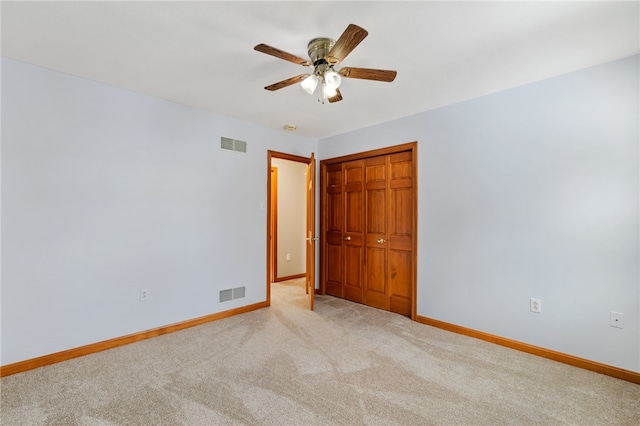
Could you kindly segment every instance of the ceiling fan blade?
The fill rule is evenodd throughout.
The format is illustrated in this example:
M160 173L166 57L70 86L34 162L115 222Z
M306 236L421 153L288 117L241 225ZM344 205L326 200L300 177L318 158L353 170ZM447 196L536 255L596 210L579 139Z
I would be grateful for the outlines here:
M300 82L310 75L308 74L303 74L293 77L287 79L270 85L265 87L266 90L273 91L292 85L296 83Z
M354 24L350 24L348 26L334 45L327 56L327 61L332 64L336 64L344 60L347 56L368 34L366 30Z
M363 79L380 81L387 82L392 82L395 78L398 72L391 70L368 69L366 68L353 68L347 67L339 70L339 74L344 77L348 78Z
M341 101L343 98L339 89L336 89L336 95L332 97L328 98L329 103L333 103L336 102Z
M294 63L305 66L311 66L312 64L307 60L273 47L269 46L265 44L259 44L254 47L254 50L288 61Z

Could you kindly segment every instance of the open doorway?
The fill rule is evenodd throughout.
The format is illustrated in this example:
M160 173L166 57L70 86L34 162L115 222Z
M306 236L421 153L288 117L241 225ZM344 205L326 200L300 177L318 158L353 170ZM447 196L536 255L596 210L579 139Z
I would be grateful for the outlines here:
M273 273L272 282L279 282L304 277L306 273L305 252L306 210L306 178L307 164L279 158L273 158L271 170L271 210L272 248L273 252L272 263L272 269Z
M315 247L317 239L315 235L315 160L313 155L308 158L268 150L267 210L267 305L271 305L271 284L299 278L305 278L305 289L309 302L309 306L313 311L313 302L315 290Z

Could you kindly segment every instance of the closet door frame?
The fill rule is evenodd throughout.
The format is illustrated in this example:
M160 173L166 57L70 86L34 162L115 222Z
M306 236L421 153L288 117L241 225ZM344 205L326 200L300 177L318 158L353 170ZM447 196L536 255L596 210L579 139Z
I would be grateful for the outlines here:
M328 211L327 210L326 188L327 182L327 166L334 164L357 160L362 160L373 157L409 151L412 153L412 161L413 169L412 173L413 183L413 207L412 218L413 224L412 247L412 269L411 273L412 277L411 290L411 319L415 321L417 315L416 311L417 291L417 269L418 199L417 174L418 170L417 163L417 142L413 142L398 145L322 160L320 162L320 234L321 242L319 279L320 277L320 286L319 290L320 294L326 294L326 286L327 278L326 274L327 246L323 240L326 233Z

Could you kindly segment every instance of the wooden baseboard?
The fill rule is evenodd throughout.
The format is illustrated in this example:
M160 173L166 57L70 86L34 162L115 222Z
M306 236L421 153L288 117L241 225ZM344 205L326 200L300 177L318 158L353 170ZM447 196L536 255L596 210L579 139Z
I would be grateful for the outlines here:
M96 343L6 365L0 367L0 377L7 376L86 355L102 351L181 330L225 318L267 307L266 301L173 324ZM570 365L638 384L640 384L640 373L627 370L544 348L513 340L449 323L417 315L415 320L420 323L482 340Z
M279 277L275 278L274 282L281 282L290 280L295 279L302 278L306 277L306 273L302 273L302 274L291 275L289 276Z
M640 384L640 373L635 372L604 364L567 354L540 347L517 341L498 336L449 323L417 315L415 320L420 323L482 340L517 350L595 372L638 384Z
M266 307L267 301L254 304L233 309L173 324L141 332L115 338L51 354L6 365L0 367L0 377L3 377L60 362L132 343L181 330L217 320L245 313Z

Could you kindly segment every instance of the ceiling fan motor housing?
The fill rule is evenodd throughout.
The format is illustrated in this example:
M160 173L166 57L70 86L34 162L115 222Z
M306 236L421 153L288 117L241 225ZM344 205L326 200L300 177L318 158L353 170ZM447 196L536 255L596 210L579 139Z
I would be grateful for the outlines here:
M334 45L335 44L335 40L328 38L316 38L311 40L308 44L308 54L313 64L316 65L323 63L329 63L329 59L327 56ZM336 64L337 60L331 63Z
M336 64L337 60L330 64L328 56L331 49L335 44L335 40L328 38L314 38L308 44L308 54L314 66L314 73L318 78L322 79L325 72L332 69L332 65Z

